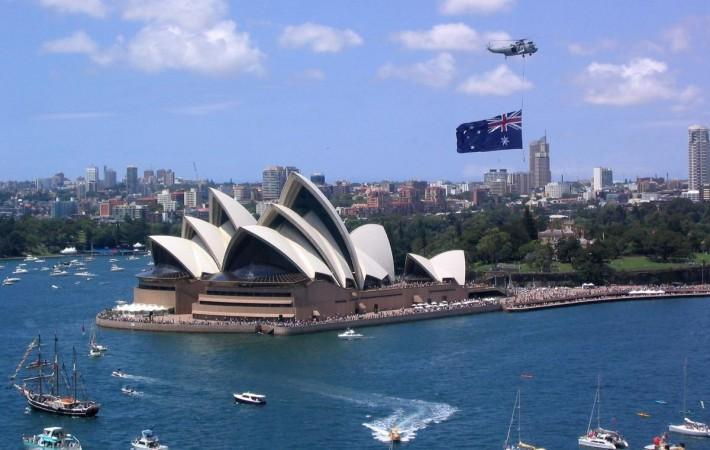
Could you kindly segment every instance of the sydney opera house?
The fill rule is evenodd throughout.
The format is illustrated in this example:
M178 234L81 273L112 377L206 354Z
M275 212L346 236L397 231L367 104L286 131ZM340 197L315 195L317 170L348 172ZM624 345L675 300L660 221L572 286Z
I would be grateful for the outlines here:
M134 303L159 304L179 314L191 314L195 319L218 320L309 320L325 317L397 309L421 302L463 299L471 294L465 285L465 258L462 250L452 250L430 258L408 253L401 276L396 277L390 243L383 226L368 223L349 232L333 207L317 186L299 174L291 173L277 202L271 205L257 221L241 204L222 192L211 189L209 199L209 222L189 216L183 220L181 237L150 236L154 267L138 276L138 285L134 290Z

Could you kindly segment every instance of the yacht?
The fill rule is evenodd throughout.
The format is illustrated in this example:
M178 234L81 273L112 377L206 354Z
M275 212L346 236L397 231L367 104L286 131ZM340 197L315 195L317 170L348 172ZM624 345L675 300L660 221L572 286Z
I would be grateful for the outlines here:
M259 405L266 405L266 397L263 395L248 392L240 393L234 393L233 396L237 403Z
M606 449L611 450L628 448L628 443L618 432L605 429L600 426L600 413L601 407L600 384L600 379L598 378L597 387L586 434L578 438L579 447L588 448ZM592 429L592 423L595 409L597 412L597 427Z
M533 445L525 443L521 440L520 434L520 416L521 412L520 399L520 390L518 390L515 402L513 411L509 425L507 436L504 445L504 450L546 450L543 448L537 447ZM511 442L511 436L512 426L515 419L515 414L517 408L518 415L518 428L517 426L518 436L517 443Z
M75 276L86 277L95 277L96 275L87 271L83 270L85 271L82 271L74 273Z
M13 274L21 274L28 273L28 269L27 269L23 267L17 266L13 272Z
M66 247L60 251L60 254L65 255L74 255L78 252L77 251L76 247L70 246L72 247Z
M5 286L12 285L18 282L22 280L19 278L7 277L3 280L2 285Z
M134 261L140 259L136 256L132 255L128 257L127 260L132 261Z
M355 332L355 330L349 328L343 332L338 334L338 339L351 340L360 339L364 337L362 334Z
M68 276L69 272L65 270L63 270L59 267L57 266L56 265L50 273L49 276L55 277L62 276Z
M36 261L38 258L29 254L24 258L23 262L24 261L29 262Z
M132 443L132 450L142 450L146 449L157 450L168 450L168 446L160 443L158 437L154 434L152 430L143 430L140 437L133 440Z
M59 427L46 427L40 435L24 436L22 437L24 448L29 449L36 450L48 448L51 449L62 449L81 450L82 448L78 439L74 436L64 432L63 428Z
M669 431L679 434L700 437L710 437L710 429L707 424L694 421L686 417L687 411L687 358L685 359L683 370L684 381L683 398L683 423L675 425L673 424L669 425Z
M91 357L99 357L103 355L101 351L97 350L92 347L91 346L89 352L88 356Z
M110 257L109 262L114 263L119 261L115 258L111 258Z
M112 272L120 272L124 270L124 268L120 267L116 264L115 263L111 265L110 270Z

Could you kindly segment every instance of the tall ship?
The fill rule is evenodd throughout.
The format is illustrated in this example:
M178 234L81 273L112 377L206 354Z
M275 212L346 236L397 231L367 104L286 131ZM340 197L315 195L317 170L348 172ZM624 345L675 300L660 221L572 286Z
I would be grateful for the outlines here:
M16 369L10 379L14 386L27 401L29 406L35 409L50 413L80 417L94 417L100 409L100 404L91 400L79 398L79 381L80 377L76 367L76 351L73 350L72 368L70 373L65 369L65 365L60 361L58 350L58 338L54 337L54 356L51 362L43 358L41 337L39 336L31 342ZM21 372L26 374L19 383L18 377ZM31 357L36 353L36 359ZM81 392L85 398L86 393Z

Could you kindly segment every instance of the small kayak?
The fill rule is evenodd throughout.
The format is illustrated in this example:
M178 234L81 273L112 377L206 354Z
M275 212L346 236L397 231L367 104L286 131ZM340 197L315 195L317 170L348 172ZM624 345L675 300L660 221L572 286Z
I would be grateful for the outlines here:
M649 418L651 415L649 413L645 412L637 412L637 415L640 417L645 418Z

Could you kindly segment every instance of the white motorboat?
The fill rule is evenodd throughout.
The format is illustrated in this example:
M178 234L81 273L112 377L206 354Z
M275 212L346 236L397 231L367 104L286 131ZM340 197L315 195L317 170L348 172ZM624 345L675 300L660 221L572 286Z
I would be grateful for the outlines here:
M92 347L93 348L90 348L88 356L91 357L98 357L102 356L102 352L97 350Z
M128 375L119 368L118 370L112 371L111 376L114 377L122 378L126 378Z
M687 357L684 362L683 371L684 382L683 397L683 423L675 425L673 424L669 425L669 431L680 434L699 437L710 437L710 429L707 424L694 421L686 417L687 411Z
M95 277L96 275L87 271L82 271L74 273L75 276L86 277Z
M50 272L49 276L53 277L64 276L68 276L69 274L70 273L57 267L56 267Z
M338 334L338 338L341 339L348 340L352 340L364 338L364 335L363 335L359 333L355 332L355 330L349 328L343 332Z
M598 377L597 388L588 424L587 433L579 437L578 441L579 447L589 448L606 449L611 450L628 448L628 443L621 434L615 431L605 429L600 426L600 412L601 408L600 381ZM595 409L597 412L597 427L593 429L591 427Z
M65 255L74 255L78 252L77 251L76 247L70 246L72 247L66 247L60 251L60 254Z
M244 404L261 405L266 405L266 396L249 392L245 392L243 393L234 393L233 396L236 402Z
M28 262L35 261L38 259L38 258L29 254L24 258L23 262L24 261Z
M112 264L110 268L110 272L120 272L124 270L124 268L120 267L116 264Z
M662 436L658 436L654 437L652 443L644 446L644 450L685 450L685 444L682 443L676 444L669 443L665 434Z
M82 448L78 439L74 436L64 432L63 428L59 427L46 427L41 434L32 436L22 436L23 444L24 448L33 450L46 449L62 449L81 450Z
M164 444L161 444L157 436L153 432L152 430L143 430L140 437L133 440L132 443L132 450L142 450L146 449L157 450L168 450L168 446Z
M109 262L114 263L119 261L115 258L111 258L110 257Z
M132 255L128 257L127 260L132 261L138 260L139 258L135 256Z
M7 277L3 280L2 284L3 286L7 286L12 285L22 280L20 278L12 277Z
M121 392L126 395L133 396L137 395L140 393L136 390L128 386L124 386L121 388Z
M26 269L23 267L18 266L12 273L15 274L21 274L28 273L28 269Z

